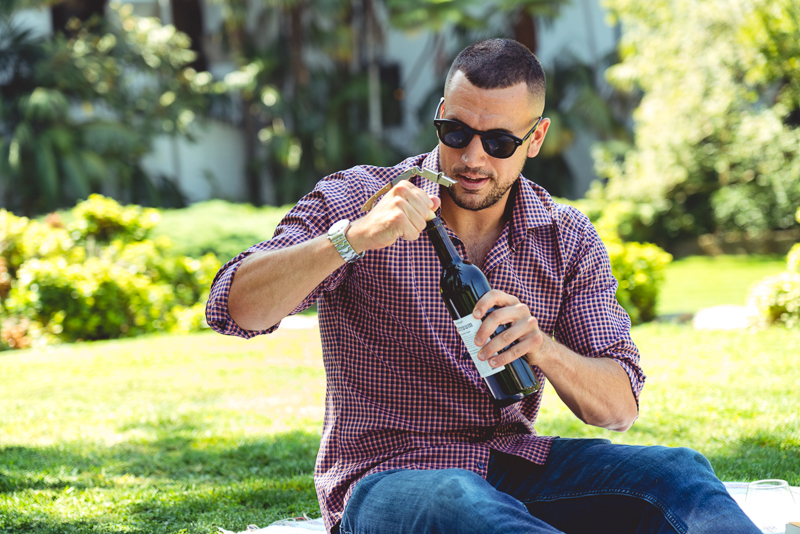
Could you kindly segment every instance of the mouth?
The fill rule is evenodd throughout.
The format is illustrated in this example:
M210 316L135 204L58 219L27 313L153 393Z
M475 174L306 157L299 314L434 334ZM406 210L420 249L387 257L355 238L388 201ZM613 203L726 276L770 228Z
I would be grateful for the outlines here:
M471 174L457 174L456 176L460 185L467 190L474 190L479 189L490 181L489 177Z

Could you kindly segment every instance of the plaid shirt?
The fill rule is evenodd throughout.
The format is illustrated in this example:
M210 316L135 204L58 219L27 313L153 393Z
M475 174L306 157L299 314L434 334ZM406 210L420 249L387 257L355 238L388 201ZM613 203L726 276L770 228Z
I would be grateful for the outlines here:
M534 425L544 389L545 379L539 368L533 368L542 386L538 392L513 405L501 409L495 406L452 322L439 293L441 266L425 232L414 242L399 240L387 249L368 251L362 260L338 268L303 301L294 314L317 302L327 386L325 418L315 472L315 484L325 522L329 531L340 518L355 482L368 474L391 469L467 469L485 477L491 448L544 464L553 438L536 435ZM612 276L607 252L589 220L574 208L555 203L544 189L520 177L516 190L512 217L484 261L483 269L492 287L514 295L529 307L543 331L585 357L611 357L628 373L637 402L645 378L639 366L639 354L630 337L630 320L615 298L617 283ZM414 164L439 172L438 148L427 155L412 157L393 168L358 167L326 177L285 216L271 240L255 245L223 266L215 279L207 307L207 322L218 332L247 338L274 331L281 323L263 331L245 331L238 327L226 311L232 277L243 259L252 252L285 248L324 234L336 220L360 218L360 207L384 184ZM433 196L439 196L439 186L417 176L414 183ZM448 229L461 255L468 260L463 243Z

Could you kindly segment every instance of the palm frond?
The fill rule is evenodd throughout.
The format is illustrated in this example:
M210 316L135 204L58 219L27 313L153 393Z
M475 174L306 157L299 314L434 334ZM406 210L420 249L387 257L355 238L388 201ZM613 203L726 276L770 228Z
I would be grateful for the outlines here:
M96 152L92 150L85 149L78 152L78 155L81 161L81 164L87 175L92 183L102 183L108 176L110 171L104 159Z
M91 192L90 185L90 179L86 171L83 167L81 160L76 153L72 152L61 156L61 167L68 183L72 188L77 198L87 198Z
M16 143L20 150L32 150L35 142L35 137L33 129L28 122L20 122L15 129L11 143Z
M36 173L35 178L48 205L54 204L58 198L59 184L59 176L57 160L52 144L47 137L43 136L38 139L35 153Z
M24 117L28 120L39 122L53 122L64 118L69 108L69 103L67 97L58 90L41 87L37 87L29 96L23 97L20 101L20 107Z

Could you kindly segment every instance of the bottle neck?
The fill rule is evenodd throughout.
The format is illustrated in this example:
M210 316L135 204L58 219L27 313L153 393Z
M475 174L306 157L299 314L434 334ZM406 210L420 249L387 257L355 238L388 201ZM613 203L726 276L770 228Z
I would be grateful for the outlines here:
M463 262L463 260L453 243L448 234L441 219L438 216L427 222L425 230L429 238L433 245L441 264L444 266Z

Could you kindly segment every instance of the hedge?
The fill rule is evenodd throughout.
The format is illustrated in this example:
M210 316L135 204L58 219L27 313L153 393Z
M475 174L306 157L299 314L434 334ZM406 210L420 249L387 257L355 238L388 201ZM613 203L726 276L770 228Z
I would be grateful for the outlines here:
M93 194L63 218L53 213L42 222L17 216L0 209L0 349L25 348L39 344L116 338L163 331L190 331L204 328L203 310L211 282L221 263L212 253L196 259L172 253L170 238L148 239L159 218L158 211L137 206L121 206L114 200Z

